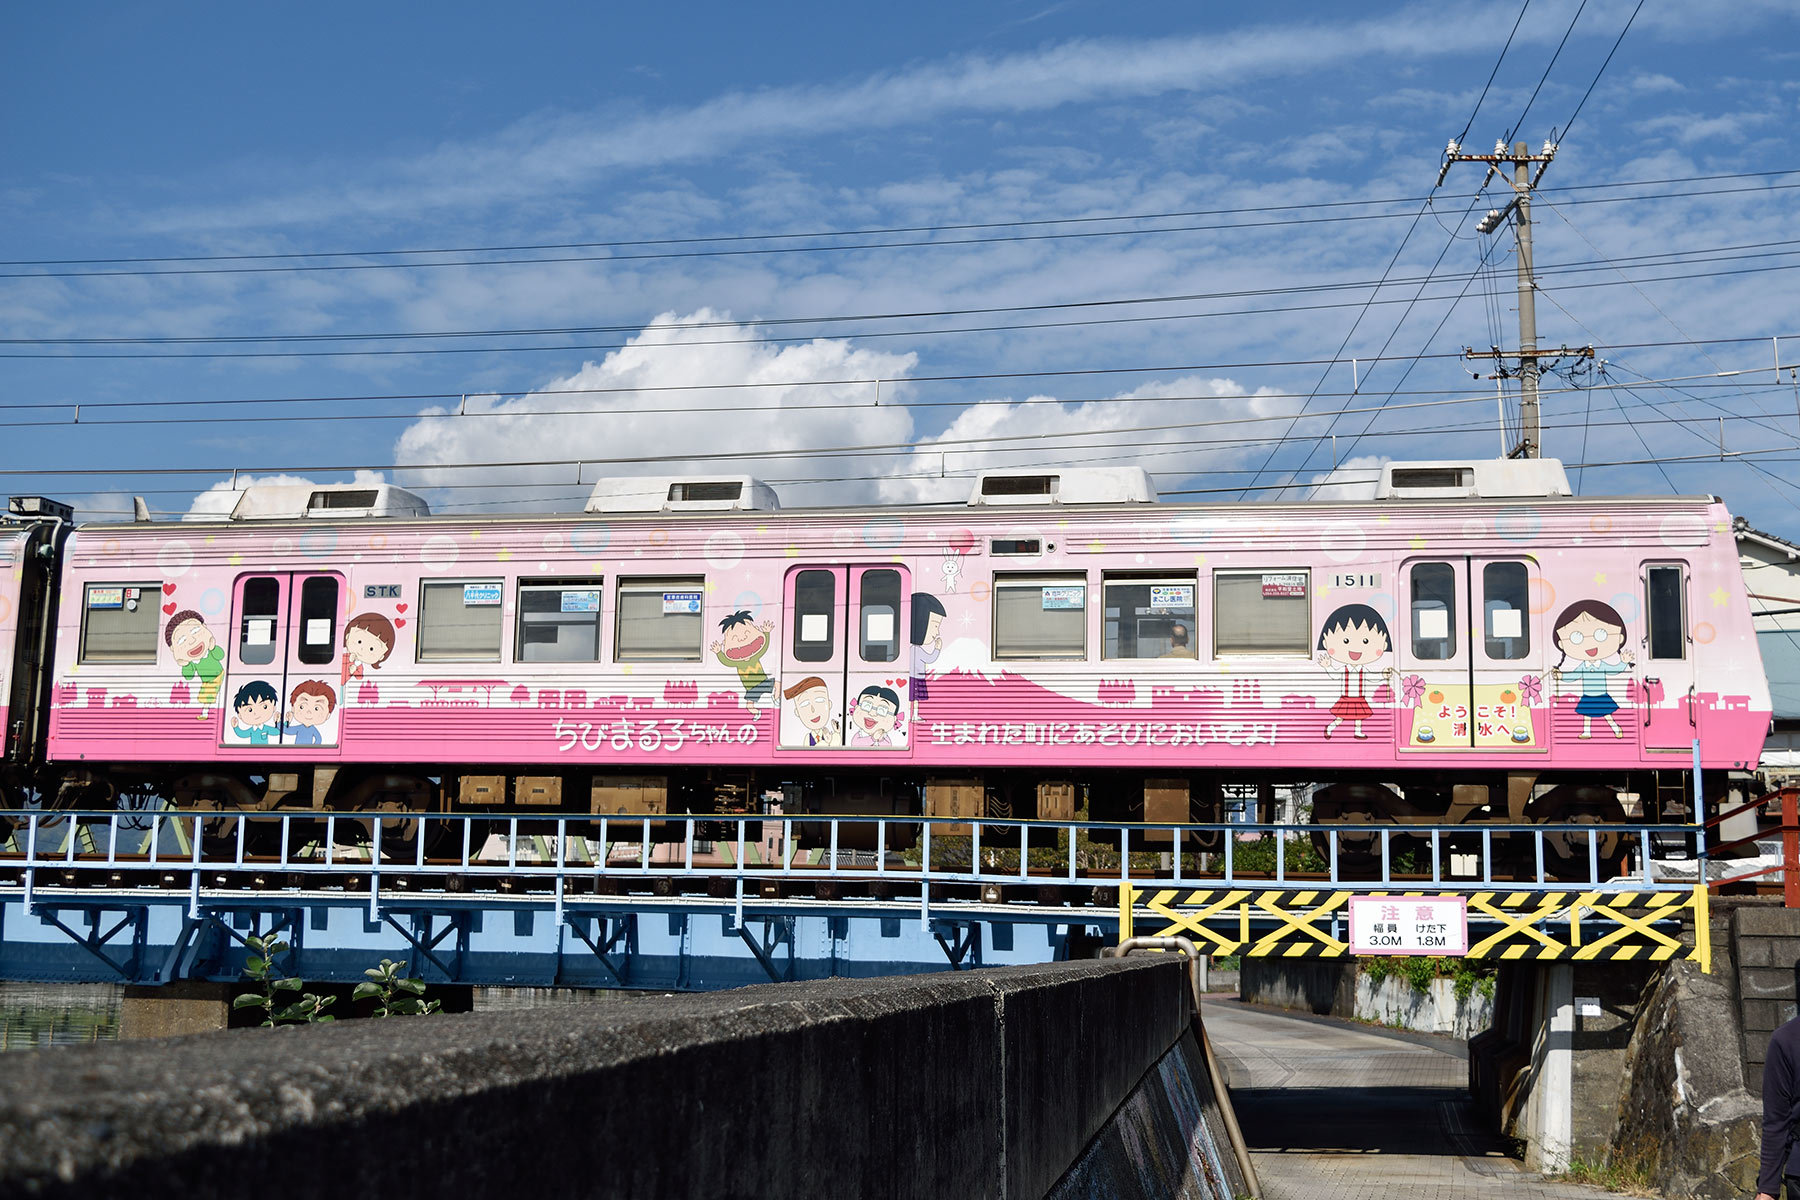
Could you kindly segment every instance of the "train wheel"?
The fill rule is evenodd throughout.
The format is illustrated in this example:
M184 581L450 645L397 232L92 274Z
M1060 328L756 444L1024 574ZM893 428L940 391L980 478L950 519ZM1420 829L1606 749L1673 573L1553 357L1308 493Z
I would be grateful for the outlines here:
M1328 786L1313 797L1313 823L1372 826L1395 824L1396 812L1404 808L1404 801L1390 789L1375 784L1349 783ZM1382 838L1378 829L1337 831L1337 867L1340 875L1374 876L1379 873L1382 856ZM1316 830L1311 833L1313 845L1320 858L1330 863L1332 837L1328 831ZM1389 836L1390 864L1393 855L1400 847L1400 839Z
M1591 879L1590 840L1597 863L1599 883L1617 876L1622 870L1627 840L1619 829L1627 818L1614 790L1592 785L1561 785L1531 802L1526 811L1527 820L1534 823L1612 826L1589 835L1586 831L1549 832L1543 835L1545 872L1565 882ZM1528 862L1534 852L1527 846Z

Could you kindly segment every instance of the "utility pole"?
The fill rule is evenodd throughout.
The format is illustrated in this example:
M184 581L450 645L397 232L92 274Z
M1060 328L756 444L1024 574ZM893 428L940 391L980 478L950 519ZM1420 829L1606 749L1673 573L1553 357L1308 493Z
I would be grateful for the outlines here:
M1490 210L1477 226L1478 232L1490 233L1511 215L1515 235L1519 334L1519 350L1506 356L1519 358L1521 440L1510 452L1509 457L1539 457L1542 449L1539 404L1539 361L1535 311L1535 280L1532 254L1530 197L1556 153L1557 144L1546 141L1539 153L1532 154L1524 141L1515 142L1510 151L1504 141L1497 141L1492 155L1465 154L1454 140L1448 145L1438 180L1440 187L1453 164L1460 162L1476 162L1488 164L1483 187L1498 173L1504 164L1512 167L1510 184L1516 195L1504 209Z

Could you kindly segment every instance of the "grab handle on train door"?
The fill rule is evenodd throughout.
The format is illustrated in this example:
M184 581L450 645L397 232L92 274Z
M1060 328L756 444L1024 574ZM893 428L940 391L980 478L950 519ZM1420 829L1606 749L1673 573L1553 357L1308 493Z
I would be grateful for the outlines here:
M1696 685L1690 685L1686 698L1688 719L1691 727L1697 727L1696 708Z
M1643 726L1648 728L1651 723L1653 706L1662 696L1662 682L1660 678L1644 676L1642 690Z

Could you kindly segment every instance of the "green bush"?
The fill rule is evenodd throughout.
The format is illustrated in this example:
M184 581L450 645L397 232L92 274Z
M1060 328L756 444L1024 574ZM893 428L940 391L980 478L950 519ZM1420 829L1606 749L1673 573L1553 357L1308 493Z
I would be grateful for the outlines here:
M1496 967L1481 960L1427 956L1371 956L1361 960L1361 971L1377 982L1396 975L1404 979L1420 994L1428 992L1432 979L1447 977L1453 980L1455 995L1459 1003L1466 1002L1472 993L1478 993L1487 999L1494 995Z

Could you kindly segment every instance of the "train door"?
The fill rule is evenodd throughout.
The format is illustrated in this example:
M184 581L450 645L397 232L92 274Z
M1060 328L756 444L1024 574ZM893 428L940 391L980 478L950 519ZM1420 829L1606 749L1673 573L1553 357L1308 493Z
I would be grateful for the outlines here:
M1548 748L1550 737L1548 698L1544 680L1546 647L1540 623L1532 611L1532 596L1542 594L1535 561L1527 559L1475 559L1467 560L1471 638L1471 746L1481 750L1541 751Z
M1470 650L1467 635L1467 563L1466 559L1411 560L1402 564L1399 592L1400 606L1395 650L1401 682L1402 718L1395 724L1403 749L1418 751L1445 751L1472 746Z
M1639 693L1642 710L1636 717L1645 751L1689 754L1698 729L1694 692L1697 679L1689 630L1688 575L1685 562L1643 562L1640 571L1640 586L1643 597L1643 628L1638 638L1625 640L1638 648Z
M1396 632L1403 716L1397 726L1402 748L1415 751L1496 750L1541 750L1548 744L1549 730L1542 706L1544 646L1530 607L1537 567L1529 560L1458 557L1407 561L1402 567L1400 628Z
M908 572L895 566L809 566L792 569L786 578L784 599L787 618L782 658L780 727L780 747L791 750L867 749L903 752L910 747L912 706L908 693L907 669L901 658L908 614Z
M241 576L234 585L231 645L226 656L224 685L219 696L221 710L220 745L227 747L259 747L277 745L325 749L337 747L342 686L337 653L344 581L335 573L281 572Z

